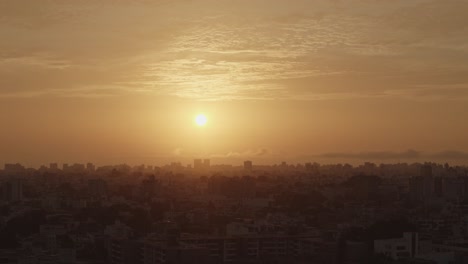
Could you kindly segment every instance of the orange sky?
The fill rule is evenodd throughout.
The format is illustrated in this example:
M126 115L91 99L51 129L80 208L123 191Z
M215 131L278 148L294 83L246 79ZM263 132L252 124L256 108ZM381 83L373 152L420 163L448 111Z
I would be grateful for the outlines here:
M217 163L238 163L246 158L265 163L282 161L297 162L311 161L349 162L373 159L384 161L435 160L463 163L468 159L467 121L468 111L468 2L452 0L397 0L393 1L359 0L307 0L282 1L278 0L116 1L65 1L7 0L0 2L0 130L0 162L20 162L35 166L51 162L143 163L158 164L179 160L188 163L195 156L211 157ZM197 113L205 113L210 121L205 128L195 127L193 119Z

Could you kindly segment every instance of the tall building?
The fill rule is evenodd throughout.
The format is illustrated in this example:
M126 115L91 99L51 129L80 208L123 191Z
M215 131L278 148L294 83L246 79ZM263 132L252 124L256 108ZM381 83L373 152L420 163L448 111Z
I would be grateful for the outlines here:
M420 171L420 176L425 177L432 177L433 173L432 175L432 166L429 164L425 164L421 166Z
M104 196L107 191L107 183L105 180L101 179L92 179L88 180L88 188L90 195L95 196Z
M202 160L200 159L194 159L194 169L199 170L200 168L201 170L203 166L202 165Z
M9 173L11 175L17 175L22 173L26 171L25 167L18 163L14 164L5 164L4 167L4 171Z
M415 177L410 178L410 196L413 201L426 202L430 199L435 197L433 196L438 196L442 195L442 180L434 179L432 175L432 166L429 164L423 164L420 169L420 175Z
M203 167L206 169L210 168L210 159L204 159L203 163Z
M252 170L253 164L252 166L252 161L244 161L244 169L247 170Z
M141 194L148 197L149 196L150 197L157 193L160 189L160 182L157 180L156 179L154 175L149 175L146 179L142 180L141 185Z
M374 240L374 253L382 254L394 260L414 257L418 255L418 233L410 232L405 232L402 237L398 238L388 239Z
M87 163L86 168L87 171L90 172L94 172L95 170L95 165L92 163Z
M2 185L2 189L3 199L7 201L13 202L20 201L23 199L23 188L21 179L12 179L7 181Z
M80 164L76 163L71 166L71 167L74 171L78 171L81 172L85 170L86 166L84 164Z
M49 168L50 170L54 171L58 170L58 164L56 163L50 163Z
M209 169L210 167L210 159L194 159L194 169L196 170Z
M251 234L247 235L240 234L231 236L212 236L186 235L176 238L170 243L168 243L169 239L155 236L149 236L143 240L143 264L150 264L177 263L183 264L186 263L296 263L298 258L304 257L309 251L311 241L317 241L316 236L306 235L255 235ZM334 263L332 260L322 263ZM319 245L323 243L317 242L313 244ZM335 247L336 243L335 241L332 246ZM265 260L261 262L258 260Z

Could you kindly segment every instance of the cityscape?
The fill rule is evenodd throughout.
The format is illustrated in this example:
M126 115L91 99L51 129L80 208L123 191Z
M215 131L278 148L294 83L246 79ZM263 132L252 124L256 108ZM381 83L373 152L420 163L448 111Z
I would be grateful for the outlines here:
M322 165L317 163L295 164L257 165L252 161L246 161L238 166L210 164L210 159L194 159L193 164L186 165L176 162L163 166L135 166L123 165L98 167L92 164L52 164L35 169L16 164L6 164L0 172L1 182L0 254L2 263L139 263L144 264L167 263L428 263L468 263L468 253L466 239L468 235L468 167L452 166L448 164L424 163L375 164L368 162L358 166L346 164Z
M0 0L0 264L468 264L468 0Z

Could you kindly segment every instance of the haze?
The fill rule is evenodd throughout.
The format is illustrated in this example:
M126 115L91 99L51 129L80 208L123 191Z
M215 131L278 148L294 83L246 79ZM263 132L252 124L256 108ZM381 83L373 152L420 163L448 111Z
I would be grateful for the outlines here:
M54 162L139 163L154 164L177 160L189 163L194 157L209 157L217 163L236 163L245 159L255 159L258 163L320 161L349 162L367 160L393 161L434 160L466 164L468 147L468 103L468 2L452 0L379 0L314 1L250 0L228 1L216 0L178 1L72 1L2 0L0 5L0 163L20 162L33 166ZM193 121L197 113L204 113L209 120L205 127L197 127Z

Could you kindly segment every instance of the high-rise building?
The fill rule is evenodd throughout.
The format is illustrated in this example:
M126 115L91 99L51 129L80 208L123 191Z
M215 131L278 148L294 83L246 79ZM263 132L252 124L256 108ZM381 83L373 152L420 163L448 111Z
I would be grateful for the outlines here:
M401 238L384 239L378 240L374 240L374 253L379 253L388 257L395 260L405 258L412 258L418 255L418 248L419 248L418 244L419 240L418 237L418 233L410 232L405 232Z
M442 197L444 192L443 188L444 186L443 178L441 177L435 177L434 180L434 195L437 197Z
M252 170L253 164L252 166L252 161L244 161L244 169L247 170Z
M104 196L107 191L107 183L105 180L101 179L92 179L88 180L88 188L90 195L95 196Z
M13 202L20 201L23 199L23 188L21 179L13 179L6 181L2 186L3 199L7 201Z
M425 177L432 177L432 166L429 164L425 164L421 166L420 171L420 176Z
M18 163L15 164L5 164L4 167L4 171L9 173L10 174L20 174L26 171L25 167Z
M194 167L192 167L196 170L204 170L209 169L211 165L210 164L210 159L194 159Z
M421 202L425 202L432 198L436 197L441 196L443 191L442 188L443 180L438 178L434 179L432 172L432 166L429 164L423 164L420 169L420 175L415 177L410 178L410 197L415 201Z
M81 173L85 171L86 169L86 168L85 164L82 164L76 163L74 164L70 166L69 165L69 170L74 173Z
M198 170L201 169L202 169L202 160L200 159L194 159L194 169Z
M90 172L94 172L95 170L95 165L92 163L87 163L86 168L87 171Z
M54 171L58 170L58 164L56 163L50 163L49 168L50 170Z
M206 169L210 168L210 159L204 159L203 163L203 167Z

